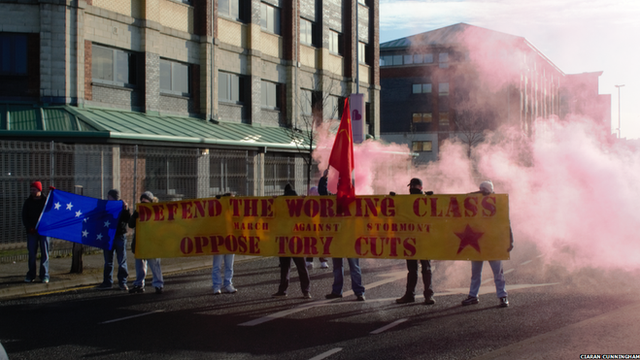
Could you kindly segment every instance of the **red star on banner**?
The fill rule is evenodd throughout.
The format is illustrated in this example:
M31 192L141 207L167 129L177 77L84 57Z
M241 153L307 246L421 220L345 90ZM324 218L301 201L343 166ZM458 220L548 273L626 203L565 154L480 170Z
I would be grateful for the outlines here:
M465 228L464 232L460 233L455 233L460 239L460 245L457 254L458 254L467 246L471 246L475 249L480 253L481 252L480 247L478 241L482 237L484 233L478 232L474 232L472 228L467 224L466 228Z

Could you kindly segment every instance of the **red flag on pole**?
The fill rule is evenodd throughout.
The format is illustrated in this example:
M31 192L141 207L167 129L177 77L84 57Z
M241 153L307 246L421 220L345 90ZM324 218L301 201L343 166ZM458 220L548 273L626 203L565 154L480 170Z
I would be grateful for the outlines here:
M337 195L337 209L338 213L342 213L347 210L350 203L355 200L355 192L354 185L352 181L352 173L354 169L353 140L348 97L345 101L341 122L333 145L329 160L329 165L335 168L339 173L339 177Z

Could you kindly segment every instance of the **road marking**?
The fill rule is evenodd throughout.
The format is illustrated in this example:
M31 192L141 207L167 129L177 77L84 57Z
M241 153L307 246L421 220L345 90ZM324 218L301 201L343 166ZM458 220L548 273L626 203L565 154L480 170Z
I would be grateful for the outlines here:
M335 298L330 300L325 300L315 301L307 304L303 304L291 309L282 311L259 318L237 325L239 326L254 326L273 320L315 307L327 305L327 304L336 300ZM374 282L365 286L369 289L391 282L395 281L406 276L406 271L400 271L398 272L393 272L388 274L382 275L385 279ZM343 298L354 294L353 290L350 290L343 293Z
M408 320L408 319L404 318L406 319L401 319L394 321L394 322L380 328L369 333L372 334L378 334L389 329L398 325Z
M153 314L157 313L164 312L164 310L158 310L150 312L139 314L112 320L106 321L98 324L106 324L121 321L139 317Z
M521 265L525 265L533 261L531 260L527 260L529 261L526 261L520 264Z
M308 360L320 360L330 356L338 352L342 351L342 348L335 348L328 351L318 355Z

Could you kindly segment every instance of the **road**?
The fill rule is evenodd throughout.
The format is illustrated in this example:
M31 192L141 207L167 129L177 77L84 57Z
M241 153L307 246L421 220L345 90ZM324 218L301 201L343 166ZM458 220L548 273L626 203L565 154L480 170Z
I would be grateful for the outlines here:
M212 295L210 274L207 270L166 276L165 294L157 295L152 292L134 295L118 291L98 291L91 288L0 302L0 339L10 359L61 359L80 358L103 359L167 359L171 358L262 359L470 359L542 334L580 322L638 302L639 287L635 277L625 272L606 272L593 269L570 272L557 266L545 265L540 257L524 255L504 263L511 307L499 309L489 265L485 267L479 305L459 306L468 291L470 264L463 262L434 261L434 287L437 303L432 306L423 305L421 295L414 304L399 305L393 300L403 294L406 274L404 261L363 259L362 263L367 302L356 302L346 275L344 298L329 301L323 298L331 289L332 271L315 268L311 271L313 300L303 300L294 266L288 298L271 298L277 289L279 272L276 258L263 258L236 264L234 282L239 291L235 294ZM420 282L417 291L423 292Z

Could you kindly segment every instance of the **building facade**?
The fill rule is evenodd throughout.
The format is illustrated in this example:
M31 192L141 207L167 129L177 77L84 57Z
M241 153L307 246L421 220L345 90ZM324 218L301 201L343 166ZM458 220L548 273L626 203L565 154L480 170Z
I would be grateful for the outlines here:
M417 162L436 161L443 140L455 137L467 145L469 150L483 139L483 131L493 130L502 125L510 125L520 129L523 137L535 137L535 121L560 119L565 117L569 111L567 104L575 103L574 83L579 83L589 88L582 94L598 97L597 77L590 76L587 82L569 81L575 77L564 74L561 70L524 38L466 24L460 23L454 25L380 44L380 55L382 95L381 106L381 137L387 141L406 144L418 155ZM599 121L608 122L601 112ZM599 102L606 109L606 98Z
M302 194L306 193L312 145L302 128L306 118L325 120L339 118L343 100L357 89L365 98L369 134L379 136L379 117L378 0L0 0L0 115L0 135L4 160L1 179L3 198L14 205L1 209L3 214L17 213L28 192L28 181L37 178L68 192L82 186L86 195L104 198L109 188L121 188L126 200L132 204L143 190L151 190L164 200L213 196L225 192L254 196L279 195L288 181ZM50 155L63 150L66 156Z

